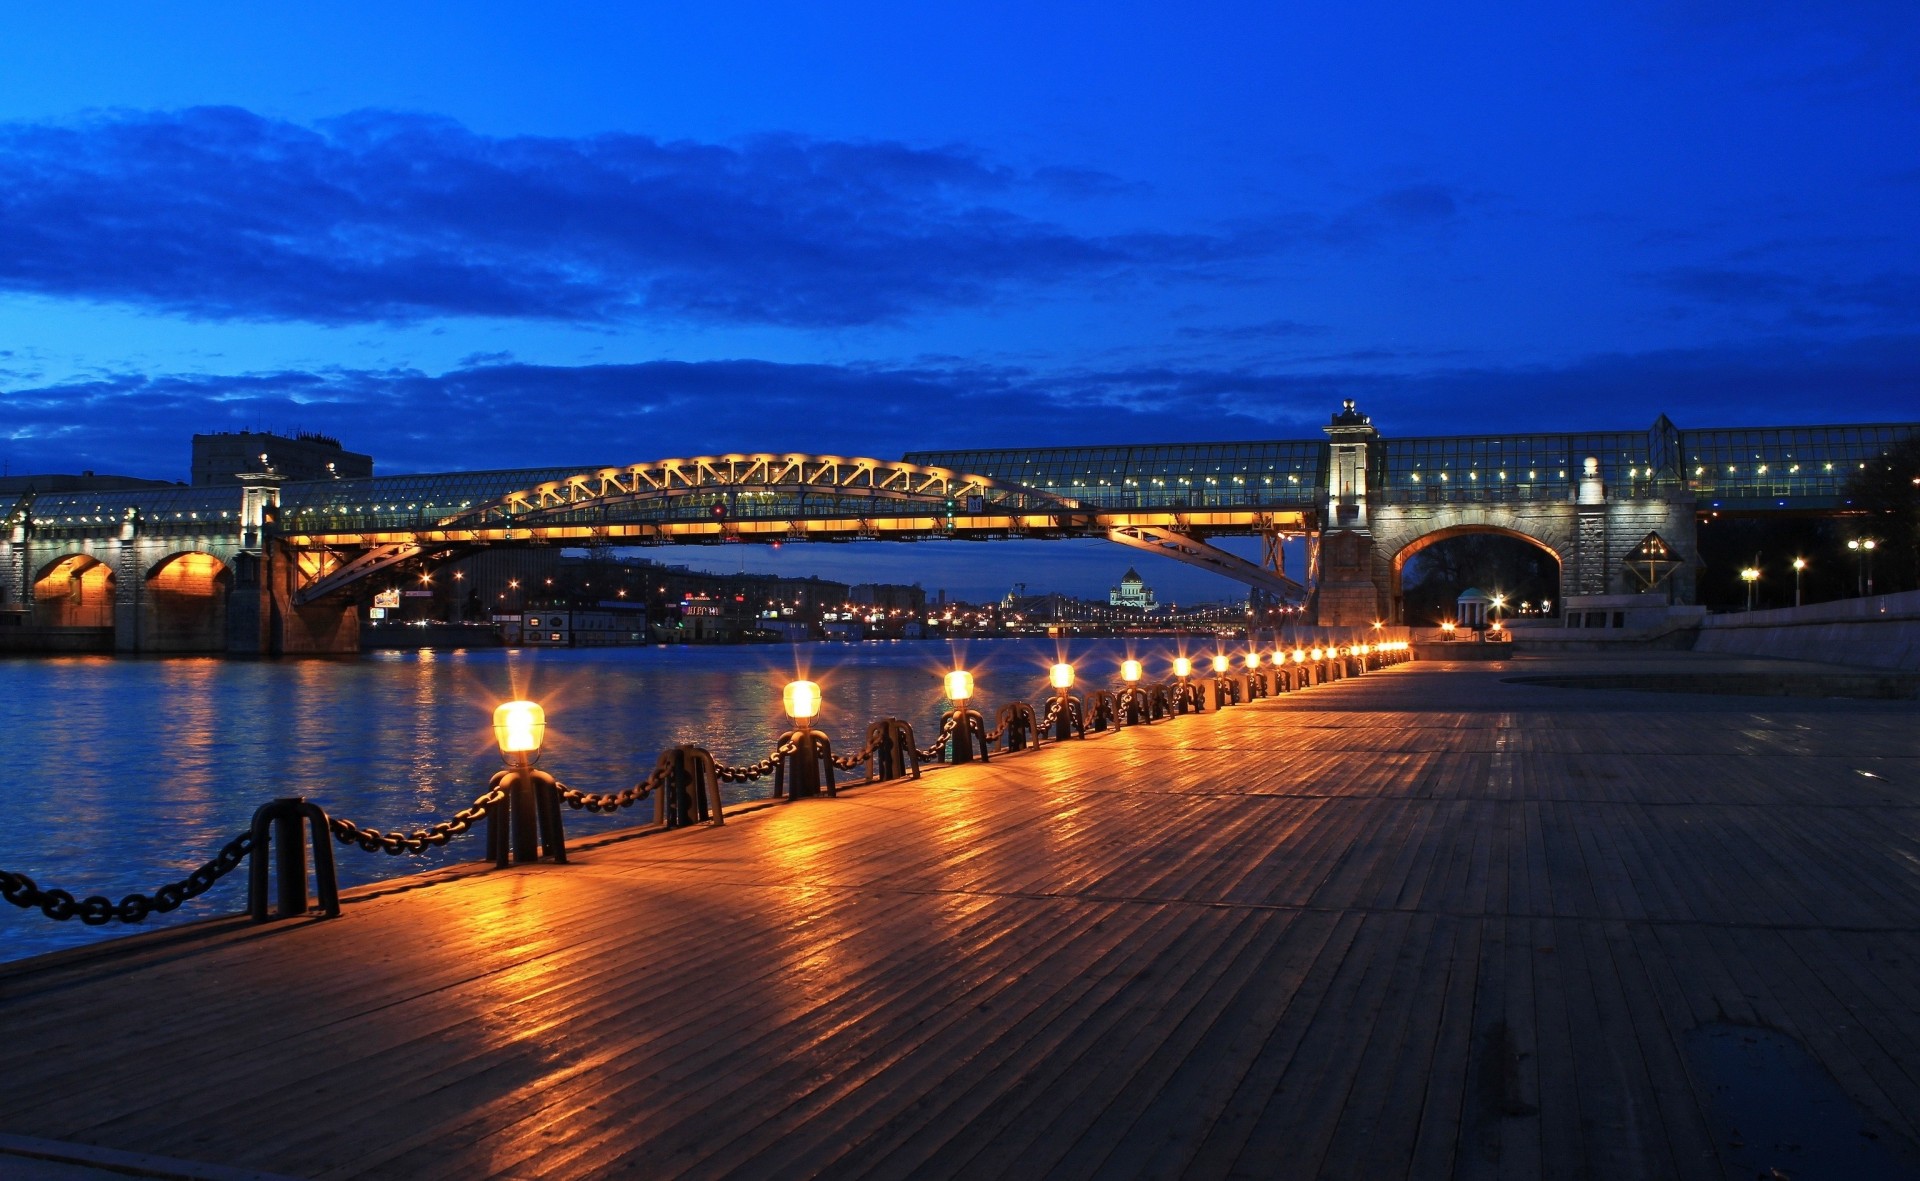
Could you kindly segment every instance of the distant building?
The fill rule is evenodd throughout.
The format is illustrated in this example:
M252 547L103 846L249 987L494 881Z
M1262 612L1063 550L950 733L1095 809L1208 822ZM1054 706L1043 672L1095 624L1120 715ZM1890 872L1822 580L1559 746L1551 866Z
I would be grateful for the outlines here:
M1130 567L1119 585L1111 589L1109 600L1111 606L1132 608L1147 611L1154 610L1156 602L1153 590L1145 585L1143 580L1136 570Z
M919 612L925 610L927 597L923 588L917 584L912 585L890 584L857 584L849 588L848 601L857 605L886 609Z
M193 435L191 481L194 486L238 484L240 473L271 472L291 481L364 478L373 476L373 461L370 456L345 451L337 438L305 431L291 438L267 432L244 431Z

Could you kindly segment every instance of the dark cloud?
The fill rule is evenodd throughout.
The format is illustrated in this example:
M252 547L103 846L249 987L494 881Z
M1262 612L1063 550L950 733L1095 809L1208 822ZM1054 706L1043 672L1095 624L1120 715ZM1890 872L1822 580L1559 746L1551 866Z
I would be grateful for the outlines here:
M1894 271L1858 278L1825 278L1773 269L1718 267L1680 267L1644 275L1643 280L1655 287L1705 303L1771 315L1800 326L1822 327L1875 322L1904 328L1920 316L1920 276Z
M0 124L0 289L130 303L212 320L403 321L436 316L496 316L599 323L646 315L807 326L858 325L991 298L1009 286L1113 275L1139 263L1201 261L1241 248L1200 236L1083 236L1019 210L1034 197L1109 193L1122 182L1094 171L1052 167L1024 176L960 149L766 135L727 145L665 141L625 133L574 138L484 136L444 118L370 110L309 127L229 107L165 113L115 113L68 125Z
M1343 398L1356 398L1388 435L1641 429L1663 412L1685 427L1912 420L1920 374L1920 337L1908 333L1827 346L1798 343L1601 356L1559 367L1400 369L1354 361L1303 373L1154 366L1056 373L952 364L899 367L777 364L763 361L669 362L563 367L516 363L475 365L436 375L410 370L334 370L187 376L115 375L0 393L0 451L14 472L98 470L168 478L185 476L191 433L219 429L321 430L374 455L382 472L433 471L578 464L582 467L732 451L799 451L888 457L923 449L1320 437L1320 428Z
M1382 212L1401 221L1417 223L1428 223L1444 221L1453 218L1459 209L1452 191L1445 186L1427 184L1398 188L1385 193L1376 198L1376 203Z
M1241 342L1310 337L1323 335L1329 331L1328 326L1282 318L1251 324L1216 326L1192 326L1180 328L1177 335L1184 339Z

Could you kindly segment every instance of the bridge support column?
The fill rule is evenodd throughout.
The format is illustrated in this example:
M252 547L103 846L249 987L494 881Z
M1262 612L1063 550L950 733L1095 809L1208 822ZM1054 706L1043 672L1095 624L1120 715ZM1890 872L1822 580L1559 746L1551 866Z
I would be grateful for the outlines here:
M1382 618L1381 595L1374 581L1373 540L1370 534L1353 531L1340 531L1324 535L1321 544L1322 581L1319 586L1317 625L1324 627L1365 627Z
M1604 484L1599 474L1597 458L1589 457L1584 460L1583 472L1578 487L1577 514L1572 570L1563 572L1564 594L1601 595L1609 592L1608 509Z
M0 612L22 615L22 623L31 619L32 605L32 567L28 560L28 527L24 521L8 522L5 534L0 536Z
M298 584L298 555L283 542L274 537L264 543L262 556L264 589L260 597L263 651L272 655L335 655L356 653L360 650L359 617L356 603L325 602L300 605L293 600Z

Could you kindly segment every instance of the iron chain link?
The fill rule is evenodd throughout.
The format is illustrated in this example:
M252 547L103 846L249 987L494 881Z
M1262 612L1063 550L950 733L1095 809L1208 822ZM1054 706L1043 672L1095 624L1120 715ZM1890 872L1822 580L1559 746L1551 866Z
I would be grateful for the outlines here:
M669 772L663 768L657 768L648 778L635 786L616 793L591 793L572 788L563 783L556 783L560 798L571 807L594 813L612 812L650 797L654 790L667 780Z
M329 828L336 840L343 844L356 844L366 852L383 851L390 855L405 853L417 855L447 844L454 838L465 833L486 814L488 808L505 800L505 792L495 787L477 798L471 806L456 813L451 819L407 833L387 832L361 826L343 818L329 818Z
M0 895L12 904L27 909L38 908L46 917L59 921L78 917L85 925L98 926L116 920L125 923L138 923L155 913L167 913L203 893L244 861L253 848L253 833L247 829L230 840L216 855L178 882L160 886L150 895L131 893L116 903L101 894L78 899L64 889L41 890L28 876L0 870Z

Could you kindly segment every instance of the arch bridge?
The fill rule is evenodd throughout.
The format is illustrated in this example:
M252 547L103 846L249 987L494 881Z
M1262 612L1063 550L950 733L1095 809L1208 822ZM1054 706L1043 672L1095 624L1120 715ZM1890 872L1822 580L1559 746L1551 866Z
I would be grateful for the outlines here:
M358 648L358 607L377 576L430 567L480 550L518 546L596 547L742 543L1103 538L1210 570L1284 601L1308 601L1325 625L1400 619L1399 580L1410 557L1439 537L1481 530L1523 536L1561 561L1563 596L1635 589L1631 563L1651 536L1669 545L1666 593L1682 603L1692 598L1696 515L1711 512L1847 513L1846 481L1920 430L1920 423L1680 431L1663 417L1648 431L1385 439L1350 402L1325 427L1326 439L918 452L899 460L793 453L746 453L591 466L286 482L268 473L242 474L239 484L0 496L0 620L76 635L106 632L121 651L335 652ZM1231 536L1262 538L1262 560L1250 562L1213 543ZM1308 561L1296 579L1284 568L1284 541L1304 538Z

